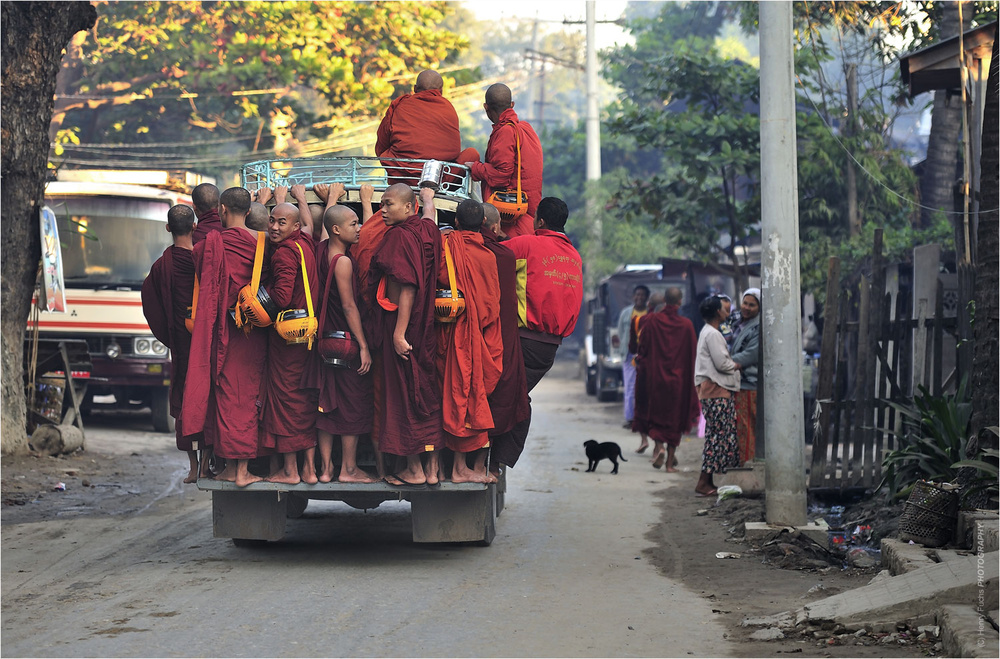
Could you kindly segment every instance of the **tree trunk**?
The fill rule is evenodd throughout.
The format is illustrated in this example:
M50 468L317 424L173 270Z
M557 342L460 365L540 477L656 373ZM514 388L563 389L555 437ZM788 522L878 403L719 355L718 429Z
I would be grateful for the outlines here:
M0 322L2 377L0 448L6 453L27 449L22 355L25 330L40 257L39 210L43 202L49 144L48 129L53 107L53 94L63 48L73 34L94 24L97 12L89 2L3 2L0 6L2 79L3 93L0 102L0 125L3 186L0 196L0 285L3 313Z
M924 170L920 184L921 209L920 214L920 225L924 228L929 227L940 211L954 212L954 188L957 178L956 168L958 161L962 115L961 97L957 90L939 90L935 92L932 114L932 121ZM940 29L940 39L944 40L959 35L958 2L945 2ZM972 13L970 3L966 0L962 0L965 29L971 24Z
M1000 108L998 101L998 80L1000 65L998 58L998 44L995 33L986 97L982 138L980 191L981 207L987 211L980 214L977 239L975 301L974 352L972 375L972 390L973 412L971 427L974 440L969 443L984 447L997 445L997 437L984 429L1000 424L1000 389L998 385L996 369L1000 359L998 340L1000 329L997 292L1000 288L1000 246L998 242L1000 195L998 191L998 169L1000 165L1000 136L998 132L998 115Z

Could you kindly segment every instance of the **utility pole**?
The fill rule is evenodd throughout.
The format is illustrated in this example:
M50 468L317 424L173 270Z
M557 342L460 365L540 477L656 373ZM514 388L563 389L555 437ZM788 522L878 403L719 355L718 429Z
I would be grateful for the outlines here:
M595 264L603 249L603 232L602 221L594 194L596 182L601 176L600 130L597 91L596 18L595 0L587 0L586 5L586 157L587 202L586 207L591 234L591 240L589 252L589 264ZM596 283L592 267L587 267L587 284L590 288Z
M764 401L764 424L766 431L766 518L769 525L801 526L807 522L804 443L799 253L797 190L797 163L795 123L792 3L788 1L760 2L760 81L762 256L762 351L766 369L761 378Z
M527 108L529 113L536 112L535 106L536 96L535 88L537 83L536 72L537 62L532 58L528 88ZM532 27L531 51L535 51L537 47L538 25L539 21L536 14ZM531 120L533 124L537 119L537 115L532 115ZM544 68L544 62L540 65Z

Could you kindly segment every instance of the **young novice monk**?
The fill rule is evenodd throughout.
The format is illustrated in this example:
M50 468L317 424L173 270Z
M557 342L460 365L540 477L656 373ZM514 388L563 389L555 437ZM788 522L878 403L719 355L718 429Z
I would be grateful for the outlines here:
M265 448L275 450L283 456L283 465L266 480L289 484L317 482L314 463L316 441L315 424L317 406L314 388L302 387L312 355L306 343L289 344L274 330L269 330L268 366L263 406L263 431ZM311 238L300 230L299 210L290 204L280 202L271 212L267 237L272 246L270 296L280 309L307 309L307 301L302 271L304 261L314 308L319 285L315 262L315 246ZM298 451L306 452L301 477L297 465Z
M173 243L151 267L141 291L143 311L151 330L158 340L171 350L171 382L169 394L170 413L176 420L176 446L188 454L190 470L183 483L195 483L200 472L196 447L203 439L202 433L185 438L180 420L191 339L184 322L187 308L192 299L195 270L192 235L195 222L195 212L187 205L177 205L168 210L166 229L172 234Z
M356 464L358 435L371 432L373 415L373 396L370 370L372 361L355 298L354 273L351 259L346 253L359 240L359 224L357 215L349 207L335 204L344 186L338 183L331 186L323 219L325 230L330 237L316 248L316 258L319 281L317 285L321 286L320 333L331 331L348 331L360 348L360 363L347 368L337 368L324 364L320 366L319 385L319 414L316 420L320 458L319 481L325 483L334 480L332 453L334 435L340 435L342 444L342 467L337 478L340 482L376 482Z

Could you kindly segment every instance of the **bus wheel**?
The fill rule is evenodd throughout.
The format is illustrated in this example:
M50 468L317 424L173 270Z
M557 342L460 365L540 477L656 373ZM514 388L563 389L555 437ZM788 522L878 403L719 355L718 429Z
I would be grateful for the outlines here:
M152 390L150 398L150 406L152 414L152 424L155 432L166 433L173 433L175 429L175 419L170 415L169 402L169 389L166 387L160 387Z

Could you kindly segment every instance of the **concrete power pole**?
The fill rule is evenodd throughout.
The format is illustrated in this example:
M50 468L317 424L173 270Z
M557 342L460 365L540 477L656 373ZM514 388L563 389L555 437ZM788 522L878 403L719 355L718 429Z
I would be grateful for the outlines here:
M598 97L598 80L596 42L596 10L594 0L587 0L586 5L586 178L588 184L601 178L600 131ZM595 263L602 250L602 223L597 205L591 194L588 194L587 207L587 217L591 232L591 244L589 254L591 264ZM587 268L587 284L588 288L594 285L593 266Z
M765 369L760 378L763 388L766 441L766 520L771 525L799 526L806 524L806 483L804 457L804 442L797 178L792 17L792 3L787 1L760 2L760 81L762 256L762 346Z

